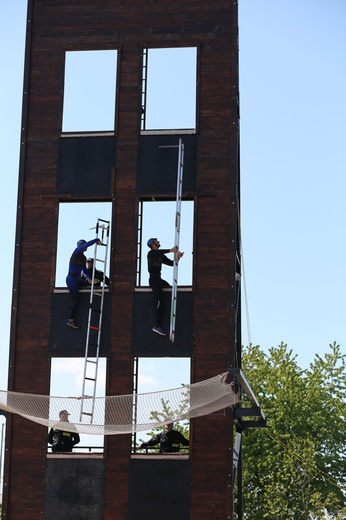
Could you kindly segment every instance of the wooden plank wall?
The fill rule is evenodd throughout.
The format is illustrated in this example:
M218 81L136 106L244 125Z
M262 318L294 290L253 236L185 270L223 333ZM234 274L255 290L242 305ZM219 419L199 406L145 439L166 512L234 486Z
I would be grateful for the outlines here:
M112 262L113 282L112 300L111 351L108 368L108 391L110 395L131 393L133 365L131 354L132 308L136 263L136 210L137 143L140 97L140 54L143 47L199 46L199 57L197 169L195 246L195 284L194 337L192 364L192 381L196 382L216 375L234 364L234 285L237 218L238 142L238 91L237 2L232 0L126 0L28 0L28 35L24 92L23 128L19 196L9 380L9 390L41 394L49 393L50 361L47 348L49 334L50 306L57 236L57 206L56 185L58 141L61 134L62 97L64 80L64 54L66 50L101 49L118 49L120 53L115 182L113 188L114 209ZM232 461L232 416L222 411L194 421L192 431L192 475L191 520L203 518L223 519L232 517L232 491L230 481ZM8 418L3 518L13 520L29 520L43 518L43 486L46 456L46 430L17 416ZM125 520L128 514L129 454L130 436L108 437L106 453L105 519Z

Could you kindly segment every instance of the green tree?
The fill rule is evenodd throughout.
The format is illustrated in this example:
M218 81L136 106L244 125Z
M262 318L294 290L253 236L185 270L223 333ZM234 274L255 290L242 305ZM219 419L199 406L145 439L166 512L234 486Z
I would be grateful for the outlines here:
M243 503L244 519L253 520L323 519L344 520L346 513L346 381L345 356L341 354L340 346L335 343L330 346L330 351L322 358L317 356L308 370L299 369L296 358L284 343L270 350L267 355L257 346L250 346L244 349L242 368L267 418L267 429L246 429L243 438Z

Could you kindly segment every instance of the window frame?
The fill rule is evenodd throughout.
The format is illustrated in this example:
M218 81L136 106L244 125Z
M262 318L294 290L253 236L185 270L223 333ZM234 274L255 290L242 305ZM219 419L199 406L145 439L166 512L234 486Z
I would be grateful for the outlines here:
M194 134L198 133L198 125L199 119L198 115L199 99L199 58L200 50L198 45L191 46L149 47L142 48L142 64L141 87L140 112L140 118L139 123L140 135L157 135ZM181 50L182 49L196 49L195 82L195 96L194 100L195 108L195 123L193 127L184 127L180 128L176 126L169 126L166 128L148 128L147 119L148 89L148 69L149 51Z

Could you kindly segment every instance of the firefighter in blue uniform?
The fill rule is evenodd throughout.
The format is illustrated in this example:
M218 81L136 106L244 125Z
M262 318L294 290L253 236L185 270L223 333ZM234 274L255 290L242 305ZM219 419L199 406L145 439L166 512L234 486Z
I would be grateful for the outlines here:
M80 325L75 321L75 315L79 294L79 289L85 279L91 285L91 280L87 273L86 264L86 257L84 254L87 248L95 244L102 245L101 239L96 238L87 242L86 240L82 239L77 242L77 246L71 255L68 274L66 278L66 283L70 293L72 301L69 318L67 322L67 325L75 329L79 329Z

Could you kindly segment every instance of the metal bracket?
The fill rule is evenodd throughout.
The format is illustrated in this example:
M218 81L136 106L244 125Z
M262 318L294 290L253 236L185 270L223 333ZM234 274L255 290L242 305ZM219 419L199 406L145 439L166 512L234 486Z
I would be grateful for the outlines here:
M252 406L250 407L243 407L241 402L235 405L234 410L234 421L236 426L239 431L242 431L246 428L252 427L253 428L261 428L267 426L266 419L262 410L253 391L244 374L240 368L231 368L228 370L227 383L233 382L235 392L239 392L241 390L246 396ZM249 417L258 418L255 420L241 420L245 417Z

